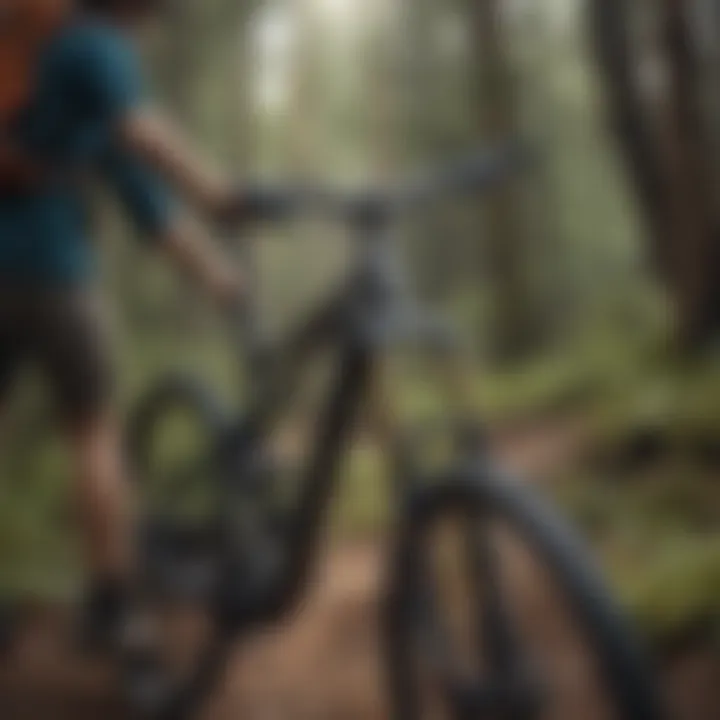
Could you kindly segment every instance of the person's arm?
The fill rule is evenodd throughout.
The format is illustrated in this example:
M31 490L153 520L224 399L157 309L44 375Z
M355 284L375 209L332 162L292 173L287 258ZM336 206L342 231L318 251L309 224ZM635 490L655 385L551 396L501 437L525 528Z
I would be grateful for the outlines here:
M293 202L284 189L248 184L242 186L235 182L197 148L193 143L169 117L151 106L146 105L137 108L125 115L119 126L121 141L127 151L140 158L156 169L197 209L214 221L229 223L282 219L291 211Z
M247 220L271 219L283 216L286 204L283 192L259 187L239 187L194 146L174 122L153 107L146 97L138 58L132 45L122 34L109 28L95 29L88 33L81 53L76 53L68 67L69 84L80 95L83 107L90 107L91 124L95 126L92 148L97 147L97 137L111 145L120 144L127 153L156 170L195 207L208 217L221 222L235 223Z
M237 202L237 191L229 177L203 153L198 150L177 124L159 110L148 105L143 105L126 114L119 124L120 137L126 148L152 165L181 192L186 199L207 215L214 217L223 215L233 203Z
M193 283L202 287L221 305L227 307L234 306L242 300L244 288L241 277L236 266L228 263L225 255L189 218L176 215L157 239L158 245L175 266L189 278Z
M135 158L120 150L115 150L108 155L104 163L105 174L144 238L164 254L185 274L196 284L204 288L221 304L233 304L242 298L242 283L237 267L229 262L219 247L211 241L199 226L186 217L156 174Z
M253 214L252 197L245 208L243 192L238 190L231 179L190 141L177 122L155 107L145 91L142 71L136 51L129 39L109 26L99 26L86 32L84 52L75 54L68 72L71 85L76 84L84 106L91 108L90 114L110 145L120 144L126 152L160 173L194 208L212 219L242 219L245 210Z
M174 186L185 198L204 213L213 214L231 192L230 183L200 153L195 151L180 131L153 109L147 95L139 57L131 40L120 30L108 24L93 22L76 31L61 60L60 72L67 104L76 112L80 109L82 115L80 120L89 130L82 133L83 142L90 145L90 150L82 153L83 157L120 146L131 156L157 171Z

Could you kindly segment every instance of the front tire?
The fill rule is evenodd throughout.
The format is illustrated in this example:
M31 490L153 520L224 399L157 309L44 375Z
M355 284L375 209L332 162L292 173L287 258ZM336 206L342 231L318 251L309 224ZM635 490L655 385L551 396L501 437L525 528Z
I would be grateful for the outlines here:
M419 493L410 504L391 564L391 586L386 609L386 630L390 697L394 720L577 720L659 720L663 715L646 662L627 623L610 598L579 538L527 487L485 471L475 470L443 478ZM510 537L524 546L525 562L532 561L541 572L537 581L515 584L521 598L513 602L509 596L512 575L528 576L515 545L510 546ZM588 673L593 673L593 696L581 697L580 663L575 660L575 645L582 645ZM572 641L560 659L559 639L551 629L561 622L573 622ZM556 656L535 664L522 636L525 629L538 636L539 652ZM450 552L446 537L436 532L455 532L461 552ZM456 578L437 583L437 573L454 567ZM534 604L527 628L519 619L523 607Z

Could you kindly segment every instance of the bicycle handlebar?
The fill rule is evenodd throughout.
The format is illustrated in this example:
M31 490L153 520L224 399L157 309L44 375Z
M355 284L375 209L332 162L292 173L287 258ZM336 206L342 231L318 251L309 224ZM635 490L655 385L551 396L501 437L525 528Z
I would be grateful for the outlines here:
M428 173L388 188L365 191L346 191L313 187L309 185L284 188L270 188L258 194L267 198L265 207L273 209L264 216L266 220L289 220L299 216L316 215L329 216L358 227L364 232L390 222L400 214L448 197L489 191L499 185L532 160L532 152L520 143L510 143L498 148L473 154L459 161L448 164L441 172ZM258 344L257 331L252 322L253 316L245 298L236 306L228 309L228 316L238 344L261 366L263 353L262 342Z
M359 191L341 191L307 185L275 190L272 220L289 220L300 216L316 214L338 217L343 220L358 222L390 219L394 216L452 196L486 192L501 184L530 161L532 154L528 147L518 141L490 150L485 150L448 165L441 171L423 175L384 189Z

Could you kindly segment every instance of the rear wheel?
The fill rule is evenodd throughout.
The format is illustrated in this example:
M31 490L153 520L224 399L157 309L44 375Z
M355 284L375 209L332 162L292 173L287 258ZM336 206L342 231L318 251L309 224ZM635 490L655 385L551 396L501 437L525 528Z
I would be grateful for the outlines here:
M219 540L219 518L223 500L219 477L218 448L226 426L225 415L212 392L189 378L175 377L162 384L142 401L131 418L129 451L133 472L138 482L139 500L142 511L139 527L141 552L143 564L143 585L160 593L180 595L201 593L211 581L212 560L216 557Z
M122 663L125 694L134 716L156 720L178 720L194 717L219 678L236 637L263 609L262 600L273 586L282 565L282 529L272 503L276 472L258 440L246 447L241 424L231 426L219 402L207 388L189 378L176 377L163 383L139 405L131 421L130 454L138 484L142 513L140 526L142 563L136 616Z
M167 379L142 400L131 417L129 431L129 455L137 485L141 512L138 529L140 561L139 583L136 612L129 629L121 666L124 693L133 716L168 720L185 717L184 712L192 703L192 685L205 669L210 667L222 634L214 617L213 598L223 557L222 517L223 495L219 450L227 425L226 416L219 401L207 387L191 378L179 376Z
M444 481L428 490L410 514L394 557L387 630L390 686L396 720L655 720L663 716L643 658L625 621L608 596L578 538L528 489L506 480L480 477Z

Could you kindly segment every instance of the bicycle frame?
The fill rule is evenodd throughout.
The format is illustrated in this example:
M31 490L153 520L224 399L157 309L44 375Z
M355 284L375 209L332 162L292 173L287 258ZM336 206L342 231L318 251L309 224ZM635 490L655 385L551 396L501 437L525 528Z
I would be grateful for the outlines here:
M327 301L273 353L282 363L281 371L267 375L247 415L232 425L223 442L222 460L229 483L240 483L251 464L257 444L266 436L297 384L297 379L316 354L327 347L337 348L339 360L334 381L319 422L310 457L301 477L299 498L284 540L284 564L279 577L248 603L237 607L231 622L234 628L241 628L258 620L271 621L292 610L304 588L324 525L324 517L339 479L339 464L350 439L364 398L372 392L386 339L380 329L395 307L394 287L396 280L391 263L386 262L385 251L390 247L389 218L373 222L358 221L352 229L361 250L359 267L342 289Z
M316 353L330 345L340 353L336 380L322 413L310 458L301 476L299 499L283 539L283 562L272 578L253 585L229 555L220 566L220 582L213 616L216 632L193 678L174 697L163 718L187 718L207 694L239 634L261 624L277 621L293 610L305 586L324 525L324 517L339 479L339 464L349 440L366 394L374 397L374 383L385 346L409 330L425 332L423 325L411 327L400 311L405 298L393 251L391 230L400 212L423 206L429 199L471 191L479 193L496 185L526 163L524 149L511 146L499 152L474 156L444 172L404 186L402 191L364 195L330 201L351 231L360 254L356 269L341 289L271 354L282 363L278 371L267 372L267 358L261 354L249 357L249 364L263 376L246 415L230 424L219 444L217 460L229 494L243 490L257 451L295 388L299 374ZM414 473L405 460L402 444L390 437L397 471L393 474L398 502L413 487ZM254 318L247 316L242 346L253 346ZM385 438L395 433L393 419L385 416L382 421ZM310 193L310 205L318 201L325 211L328 198ZM223 521L232 523L232 515Z

